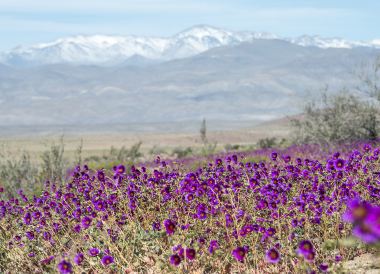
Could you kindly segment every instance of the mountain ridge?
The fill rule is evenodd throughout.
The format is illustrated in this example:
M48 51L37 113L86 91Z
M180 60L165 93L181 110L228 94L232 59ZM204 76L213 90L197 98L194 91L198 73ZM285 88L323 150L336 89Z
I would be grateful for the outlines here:
M118 66L108 66L61 64L52 64L29 68L0 67L0 125L37 125L57 124L64 125L91 124L176 122L185 121L200 121L204 116L209 120L237 121L242 120L263 121L278 118L282 116L300 113L304 100L316 94L328 84L330 93L345 88L356 88L359 82L353 77L352 70L361 64L373 61L380 55L380 49L361 47L351 49L303 47L282 40L270 39L257 39L252 42L247 42L232 46L217 47L194 56L142 66L129 63ZM140 62L142 58L136 57L136 62Z
M147 63L154 62L160 62L191 57L217 47L228 46L234 46L246 42L252 42L256 40L280 40L304 47L333 48L346 48L350 49L359 47L380 48L380 39L366 42L360 41L351 41L339 38L324 38L317 36L304 35L294 38L280 37L270 33L262 32L232 31L207 25L196 25L169 37L155 37L131 35L122 36L100 35L80 35L61 38L49 43L42 43L30 46L17 47L0 55L0 62L14 66L35 66L47 64L69 64L111 66L122 64L135 56L143 57Z

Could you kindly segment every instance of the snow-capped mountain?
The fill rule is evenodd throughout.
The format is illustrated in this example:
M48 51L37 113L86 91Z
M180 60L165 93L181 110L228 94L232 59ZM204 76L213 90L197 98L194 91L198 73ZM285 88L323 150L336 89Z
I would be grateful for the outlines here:
M122 64L129 58L134 58L137 56L148 59L160 61L164 61L189 57L220 46L233 46L243 42L251 42L256 39L280 39L298 45L307 47L312 46L322 48L342 48L365 47L373 47L380 48L380 40L375 40L368 42L350 41L338 38L322 38L318 36L308 36L306 35L295 38L282 38L269 33L253 32L235 32L204 25L198 25L183 31L171 37L141 37L132 35L130 36L108 36L104 35L82 36L77 36L59 39L53 42L34 45L26 47L22 46L13 49L0 55L0 61L6 64L13 65L33 65L67 63L72 64L86 64L109 65Z
M284 40L286 40L294 44L295 44L306 47L311 46L322 48L344 48L365 47L373 47L376 45L372 45L371 42L353 41L351 41L339 38L323 38L319 36L312 36L305 35L295 38L288 38Z
M55 45L40 45L41 52L37 47L31 52L47 58L46 52L48 48L60 48L66 55L54 55L54 49L48 53L58 61L72 62L47 66L15 67L0 64L0 133L4 126L35 125L107 125L123 123L141 125L145 123L170 123L174 122L199 121L204 117L211 121L257 121L300 113L305 100L317 96L323 87L328 86L329 95L344 88L355 91L361 82L352 74L366 64L370 66L380 54L380 49L364 47L336 49L301 46L262 34L262 39L256 39L249 33L232 34L228 32L194 32L190 30L170 39L144 40L132 39L135 46L130 48L139 52L125 60L124 55L130 56L131 52L120 44L126 42L127 38L84 37L79 47L79 38L68 39ZM99 66L77 65L78 60L89 62L89 60L100 61L94 52L97 52L104 62L110 62L110 57L122 56L119 66ZM159 60L199 52L206 51L191 57L164 62ZM142 54L150 56L163 59L147 59ZM239 43L251 39L251 43ZM219 44L229 45L215 48ZM50 58L44 61L51 62Z

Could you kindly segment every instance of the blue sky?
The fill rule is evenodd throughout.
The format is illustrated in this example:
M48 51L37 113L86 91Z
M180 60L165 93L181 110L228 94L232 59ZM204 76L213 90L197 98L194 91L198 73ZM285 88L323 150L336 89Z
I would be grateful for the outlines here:
M266 31L282 36L296 36L304 34L317 34L327 37L340 37L356 40L371 40L380 38L380 0L280 0L162 0L66 0L62 1L46 0L0 0L0 51L9 49L17 46L50 41L60 37L81 34L113 34L122 35L129 34L163 36L170 36L195 24L207 24L233 30Z

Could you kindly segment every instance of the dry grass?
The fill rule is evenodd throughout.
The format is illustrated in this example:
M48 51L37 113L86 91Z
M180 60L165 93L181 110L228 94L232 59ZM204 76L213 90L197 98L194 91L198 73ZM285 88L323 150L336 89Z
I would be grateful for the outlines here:
M140 141L142 142L141 150L145 156L153 147L157 147L165 151L170 151L176 147L201 147L202 145L198 131L191 133L166 133L162 132L156 133L151 132L147 133L137 132L89 133L85 132L81 133L69 133L64 135L65 152L65 156L72 160L82 138L83 142L83 147L82 154L83 158L90 156L101 156L108 151L112 146L118 148L124 146L128 148ZM217 142L217 148L221 150L227 144L249 145L254 144L260 139L268 137L273 137L282 138L287 136L289 132L289 119L283 119L261 124L254 127L231 131L226 130L222 131L212 131L207 133L207 137L210 142ZM0 134L0 147L4 147L14 155L18 155L24 150L28 151L37 162L39 155L50 146L53 142L58 143L62 134L39 133L16 135L9 135L5 136Z

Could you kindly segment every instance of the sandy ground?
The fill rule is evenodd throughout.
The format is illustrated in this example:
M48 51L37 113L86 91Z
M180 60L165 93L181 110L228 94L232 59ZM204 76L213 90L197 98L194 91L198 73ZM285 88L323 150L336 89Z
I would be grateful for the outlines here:
M345 262L343 266L345 273L356 274L380 274L380 255L375 255L368 253L360 255L352 260Z
M171 151L174 147L197 147L201 146L199 130L195 130L192 132L131 132L126 131L120 132L82 132L75 133L71 132L63 136L64 140L66 155L73 155L83 139L83 156L96 155L101 155L107 151L113 146L117 148L124 146L127 148L139 142L142 142L142 152L147 152L154 147L167 151ZM276 137L280 139L288 136L289 130L289 125L288 120L284 119L262 124L255 126L232 130L223 130L207 132L207 137L210 142L216 142L220 150L227 144L251 145L256 143L260 139L268 137ZM4 148L16 155L25 150L29 151L32 155L36 155L49 148L52 143L58 143L62 133L43 133L2 135L0 131L0 148Z

